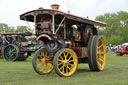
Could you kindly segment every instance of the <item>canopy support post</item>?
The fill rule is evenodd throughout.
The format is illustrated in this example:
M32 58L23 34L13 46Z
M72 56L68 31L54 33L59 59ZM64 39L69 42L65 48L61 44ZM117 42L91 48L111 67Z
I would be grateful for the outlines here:
M60 28L60 27L64 21L65 19L65 17L64 17L58 27L55 33L56 34Z
M53 15L52 18L52 28L53 26L52 30L53 28L53 34L55 34L55 15Z
M34 30L34 34L36 34L36 16L34 16L34 27L35 25Z
M64 22L64 39L66 39L66 19Z
M27 20L24 16L24 19L26 22L29 28L31 29L31 28L28 22L27 21Z

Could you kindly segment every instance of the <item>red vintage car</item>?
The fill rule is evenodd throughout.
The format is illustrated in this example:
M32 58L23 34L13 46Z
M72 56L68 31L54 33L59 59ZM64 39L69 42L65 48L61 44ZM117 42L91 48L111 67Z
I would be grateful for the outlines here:
M122 45L118 46L116 54L118 56L123 56L124 54L128 55L128 45Z

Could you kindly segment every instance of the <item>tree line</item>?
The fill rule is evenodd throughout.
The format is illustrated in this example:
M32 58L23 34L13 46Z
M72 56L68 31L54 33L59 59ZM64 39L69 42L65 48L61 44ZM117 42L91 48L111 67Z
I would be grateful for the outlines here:
M128 42L128 12L122 11L115 13L106 13L103 15L97 16L95 19L99 21L105 22L107 25L106 29L103 30L99 29L98 28L98 33L101 35L103 35L107 44L112 44L116 45Z
M30 28L26 26L19 26L15 27L9 26L8 25L4 23L0 23L0 33L9 32L32 32L34 31Z

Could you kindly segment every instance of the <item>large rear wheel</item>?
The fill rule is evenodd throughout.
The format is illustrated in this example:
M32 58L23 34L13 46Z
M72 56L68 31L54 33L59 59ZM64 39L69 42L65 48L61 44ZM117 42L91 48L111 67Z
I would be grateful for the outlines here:
M18 57L19 53L19 49L16 45L10 44L12 45L9 45L4 48L3 53L2 53L5 60L8 61L15 61Z
M105 43L103 37L97 36L94 36L90 37L88 44L88 63L91 71L100 71L104 70L106 59L106 50Z
M52 59L51 59L50 55L46 49L44 48L40 48L39 51L38 49L34 55L32 62L33 67L35 71L36 72L41 75L50 73L53 69Z
M59 76L69 76L73 75L76 71L78 63L78 61L76 53L71 49L65 48L63 48L57 52L54 57L53 63L55 70Z

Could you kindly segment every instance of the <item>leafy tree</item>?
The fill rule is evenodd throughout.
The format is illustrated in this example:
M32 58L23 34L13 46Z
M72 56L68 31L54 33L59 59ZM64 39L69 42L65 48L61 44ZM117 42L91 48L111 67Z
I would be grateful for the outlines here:
M6 32L32 32L34 31L26 26L19 26L15 27L17 28L13 27L6 25L8 24L0 23L0 31L1 33Z
M105 38L106 43L111 44L109 43L114 44L119 44L123 43L128 42L128 34L127 36L128 32L128 12L120 11L121 12L113 13L106 13L103 15L97 16L96 19L97 20L101 21L106 23L107 25L106 29L102 30L98 30L99 32L99 34L103 35Z
M32 30L26 26L17 26L16 31L17 32L33 32L33 30Z

